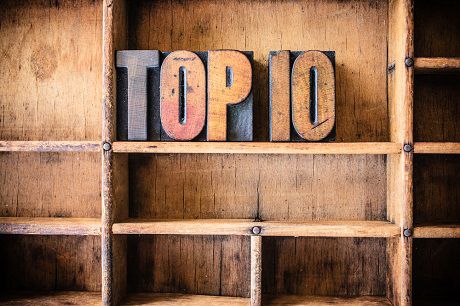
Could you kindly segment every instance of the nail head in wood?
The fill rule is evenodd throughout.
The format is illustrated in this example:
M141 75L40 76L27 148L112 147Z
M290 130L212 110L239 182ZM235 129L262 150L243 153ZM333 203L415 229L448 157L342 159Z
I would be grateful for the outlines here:
M405 60L405 65L408 67L412 67L414 64L414 59L410 57L407 57Z
M108 151L111 150L111 144L107 142L106 141L103 145L103 149L104 151Z
M252 233L256 235L259 235L261 232L261 227L257 226L256 226L252 228Z
M407 152L408 153L412 151L413 150L413 146L410 144L404 144L403 148L404 152Z
M405 229L404 229L403 233L404 237L408 238L412 236L412 232L411 229L407 228Z

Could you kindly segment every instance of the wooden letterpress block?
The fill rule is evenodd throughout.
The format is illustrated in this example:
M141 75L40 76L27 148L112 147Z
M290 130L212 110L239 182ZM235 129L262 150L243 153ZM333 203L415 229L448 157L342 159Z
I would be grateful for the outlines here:
M118 51L116 55L116 65L118 69L117 78L117 128L119 140L147 140L148 130L147 110L148 92L147 88L148 72L148 68L159 68L160 60L160 53L156 50L127 50L125 51Z
M253 52L248 52L244 53L232 50L220 50L218 51L208 51L208 84L207 88L208 96L208 108L207 139L210 141L252 141L253 137L253 110L252 87L252 64Z
M335 137L335 72L334 70L335 52L305 51L305 52L292 52L294 60L291 73L291 101L292 123L293 127L291 135L291 140L295 140L318 141L323 140L327 137L330 139Z
M290 141L290 128L291 124L290 109L290 51L283 50L285 51L271 51L269 55L269 133L270 141Z
M198 55L189 51L175 51L166 56L162 64L160 78L160 112L162 129L170 139L177 140L192 140L200 134L205 124L206 114L206 81L205 68L203 63Z

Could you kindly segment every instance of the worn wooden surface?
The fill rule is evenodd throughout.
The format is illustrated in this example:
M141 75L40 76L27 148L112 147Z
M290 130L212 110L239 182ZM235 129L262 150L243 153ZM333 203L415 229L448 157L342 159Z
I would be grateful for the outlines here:
M17 290L68 290L101 291L100 237L94 236L46 236L0 235L0 263L2 274L0 281L0 286L3 292L13 292Z
M414 145L414 153L425 154L460 154L460 143L458 142L416 142Z
M394 237L399 236L400 232L399 227L389 222L381 221L307 221L300 222L292 221L288 222L274 221L256 221L249 219L202 219L180 220L169 219L167 220L159 220L132 218L113 225L113 232L117 234L159 234L182 235L251 235L253 227L257 226L261 228L260 236L293 236L297 237L301 236L322 237Z
M101 145L99 141L0 141L0 152L101 152Z
M130 291L139 292L182 293L249 297L250 285L250 244L249 237L209 236L168 236L163 235L155 236L148 235L144 236L128 236L128 287Z
M161 294L155 293L136 293L128 296L126 300L122 304L123 306L134 305L147 305L145 306L154 305L187 306L218 305L227 306L248 306L249 298L216 296L206 295L195 295L171 293L165 293Z
M57 292L22 292L4 296L0 296L0 304L7 306L33 306L37 305L50 306L73 305L82 305L95 306L100 305L100 293L98 292L65 291L61 291Z
M179 142L173 143L151 142L115 142L113 145L114 152L123 153L196 153L221 154L288 154L295 155L300 154L304 155L309 154L351 154L355 155L376 154L396 154L401 152L403 147L398 143L381 142L337 143L278 143L256 142L215 142L201 143Z
M460 105L459 101L460 89L458 85L460 81L460 75L454 74L452 75L416 75L415 80L414 105L414 137L415 141L433 142L460 142L460 124L458 118L460 118Z
M307 296L285 295L280 296L269 296L264 299L264 302L268 305L278 306L285 305L310 306L328 306L332 305L351 306L388 306L392 304L385 297L373 296L349 297L342 297L320 296Z
M232 50L220 50L216 51L208 51L207 84L207 95L208 99L207 112L207 141L253 141L253 103L251 94L252 84L252 67L250 59L244 54L238 51ZM242 109L234 108L239 106L243 107Z
M460 71L460 57L451 58L441 57L428 58L424 57L419 57L415 59L415 72L419 74L429 74L452 73Z
M250 306L262 306L262 236L251 236L250 239L251 249L250 260L251 264L250 289Z
M269 128L270 126L269 135L270 141L289 141L290 139L291 122L290 109L291 102L290 77L291 68L290 59L290 51L285 50L283 51L270 51L268 62L269 80L268 79L269 93Z
M194 53L189 51L176 51L171 53L164 59L161 67L160 94L160 105L161 123L162 127L169 136L175 140L191 140L198 136L205 126L206 112L206 74L204 65L200 58Z
M291 79L291 100L292 122L295 132L303 139L309 141L320 141L327 137L332 131L335 125L335 102L336 94L334 66L330 59L323 53L319 51L306 51L299 54L296 58L292 66Z
M263 243L263 289L265 294L321 295L348 296L365 295L386 295L386 239L368 238L323 238L265 237Z
M67 0L61 1L30 0L24 1L7 0L2 2L0 13L1 26L0 31L0 72L0 114L0 140L100 140L101 112L100 101L101 93L101 47L101 22L102 16L101 1L85 0L77 2Z
M432 305L458 305L459 300L458 293L458 288L460 288L460 280L457 275L460 270L460 262L458 259L460 256L460 239L415 239L414 243L413 264L414 305L423 304L420 302L432 300Z
M0 153L0 215L15 217L84 217L99 218L101 213L100 180L100 159L97 153L44 153L14 152L14 153Z
M440 225L417 226L414 229L414 237L417 238L460 238L460 226L457 224L444 224Z
M291 155L189 154L168 154L147 155L138 154L130 156L130 217L141 218L169 219L220 218L260 218L265 220L386 220L386 175L385 156L377 155L368 156L364 155ZM346 171L338 171L338 169L349 169Z
M414 162L414 221L416 225L455 224L460 224L460 190L459 186L460 176L460 155L416 155Z

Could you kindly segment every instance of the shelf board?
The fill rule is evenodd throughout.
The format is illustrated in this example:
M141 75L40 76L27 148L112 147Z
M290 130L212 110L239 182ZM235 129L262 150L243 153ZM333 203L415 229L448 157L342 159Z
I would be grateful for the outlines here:
M460 142L416 142L414 145L414 153L423 154L460 154Z
M460 238L460 225L446 224L440 225L418 226L414 227L414 232L413 237L416 238Z
M101 231L101 222L99 218L40 218L18 217L0 217L0 234L11 234L34 235L100 235Z
M419 57L415 59L414 65L415 69L415 72L419 74L430 74L452 72L456 72L460 71L460 57L455 58L437 57L429 58Z
M51 292L17 292L13 294L8 294L0 296L0 304L5 306L28 305L32 306L39 305L101 305L101 292L75 291L53 291Z
M0 152L101 152L101 143L97 141L0 141Z
M155 234L160 235L164 234L171 235L252 235L252 228L256 226L261 227L261 236L328 237L395 237L400 235L400 229L397 225L384 221L309 221L305 222L289 221L284 222L276 221L267 221L259 222L248 219L202 219L180 220L157 220L135 219L129 219L124 222L113 224L113 233L118 234Z
M130 294L122 305L200 305L221 305L225 306L236 305L247 306L249 303L249 298L201 295L171 294L144 293ZM373 305L377 306L382 305L391 305L387 298L378 296L343 297L313 296L278 296L274 297L264 296L263 301L263 305L307 305L316 306L339 305L350 306Z
M379 296L368 296L346 297L320 296L307 296L283 295L281 296L276 296L272 297L266 296L263 300L265 305L292 305L325 306L335 305L350 306L360 306L364 305L381 306L392 306L391 302L385 297Z
M323 143L301 142L280 143L272 142L114 142L113 147L113 151L119 153L192 153L197 154L201 153L230 154L396 154L401 152L402 145L397 143L385 142L357 142L353 143L331 142Z

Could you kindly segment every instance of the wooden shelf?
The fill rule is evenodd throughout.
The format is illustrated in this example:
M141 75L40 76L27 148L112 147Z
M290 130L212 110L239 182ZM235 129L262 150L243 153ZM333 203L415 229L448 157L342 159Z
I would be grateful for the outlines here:
M460 71L460 58L454 58L438 57L428 58L420 57L415 59L414 65L415 67L415 72L419 74L444 73L449 72L456 72Z
M209 305L241 305L247 306L249 303L249 298L201 295L169 294L144 293L129 295L122 305ZM376 296L346 297L311 296L286 296L268 297L263 298L263 305L313 305L317 306L336 305L352 306L365 305L391 305L387 298Z
M100 235L101 231L101 223L99 218L39 218L17 217L0 217L0 234L12 234L35 235Z
M182 220L156 220L128 219L127 221L113 224L113 233L118 234L153 234L160 235L164 234L171 235L252 235L252 228L256 226L261 227L261 236L329 237L395 237L400 235L400 228L396 225L389 222L381 221L326 221L290 222L268 221L258 222L246 219L204 219Z
M458 142L416 142L414 145L414 153L423 154L460 154L460 143Z
M397 143L385 142L329 143L305 143L307 142L289 143L261 142L114 142L112 151L120 153L205 153L228 154L396 154L401 152L402 145Z
M97 141L0 141L0 152L100 152L101 148L101 143Z
M415 226L413 236L415 238L460 238L460 225L444 224L446 225L439 225L419 226Z
M69 291L54 291L52 292L18 292L15 294L9 294L5 296L0 296L0 305L32 305L30 306L40 305L101 305L101 292Z

